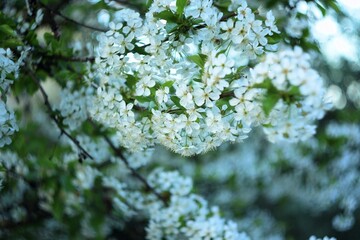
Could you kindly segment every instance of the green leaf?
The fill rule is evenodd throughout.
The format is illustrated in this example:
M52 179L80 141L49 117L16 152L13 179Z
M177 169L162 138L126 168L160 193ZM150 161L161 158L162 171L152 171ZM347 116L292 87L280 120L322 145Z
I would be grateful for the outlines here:
M198 54L196 55L192 55L187 57L188 60L193 62L201 68L203 68L206 60L207 56L202 54Z
M168 21L165 26L165 28L167 32L167 33L171 33L177 30L178 28L178 24L174 22L170 21Z
M2 48L15 48L19 46L23 46L24 44L18 39L7 39L9 40L1 41L0 40L0 44Z
M107 9L109 5L110 4L108 4L104 1L100 1L96 3L92 6L96 9Z
M146 5L147 10L149 7L150 7L154 0L147 0Z
M64 208L63 204L63 200L61 196L61 192L59 191L58 190L54 197L54 201L52 206L53 214L55 218L55 219L60 220L62 219L63 215Z
M325 7L320 3L317 1L315 2L317 6L321 12L323 16L325 16L327 12Z
M3 12L0 11L0 23L9 25L10 27L15 28L16 26L16 25L13 18L11 18L3 13Z
M161 86L165 88L166 87L170 87L168 88L172 87L174 82L172 81L168 81L164 83L161 85Z
M12 36L10 37L15 37L16 35L15 31L8 25L4 24L2 25L0 25L0 35L2 38L5 37Z
M49 32L45 32L44 35L44 39L47 44L50 44L51 42L51 41L55 40L54 36L50 33Z
M187 5L187 0L177 0L176 3L177 10L176 11L179 16L181 16L183 14L185 6Z
M274 44L278 43L284 39L284 37L280 34L275 33L272 35L267 37L269 45L270 44Z
M143 103L148 103L152 101L153 101L153 99L149 97L140 96L136 96L135 98L138 102Z
M332 8L337 14L342 15L344 14L341 10L338 4L337 0L317 0L320 2L320 6L321 5L325 8Z
M342 14L343 14L339 7L338 3L336 1L332 1L332 0L328 2L329 6L334 10L337 12L335 13Z
M165 10L159 13L155 13L154 16L154 17L162 19L167 21L176 22L177 20L177 18L175 14L170 10Z
M275 5L279 4L279 0L267 0L266 2L265 0L265 5L267 9L275 8L274 7Z
M45 33L44 34L44 38L46 43L50 48L53 52L59 48L60 46L59 42L58 41L55 37L55 36L48 32L47 32Z
M222 109L222 106L227 105L225 106L231 107L233 106L230 106L229 101L228 99L224 99L220 98L220 99L216 101L216 106L220 109Z
M320 49L318 44L307 41L304 41L302 45L302 47L303 49L308 51L309 50L313 50L319 53L320 53L321 50Z
M188 23L192 26L195 25L204 24L204 21L201 19L197 19L191 18L186 20L191 21Z
M127 86L131 89L134 87L138 80L134 75L127 74L126 83Z
M34 46L38 46L39 44L37 37L37 35L35 31L29 31L25 37L25 38L30 44Z
M134 49L133 50L134 52L144 55L148 55L150 54L146 52L144 47L142 47L135 45Z
M214 3L216 7L220 9L223 12L227 12L228 10L228 8L231 3L231 1L229 0L221 0L223 1L218 1Z
M300 95L299 96L301 95L300 90L298 86L292 86L288 92L288 94L293 95L291 96L296 96Z
M270 79L266 79L265 81L261 83L257 83L252 86L255 88L269 89L272 88L272 84Z
M172 96L170 97L174 104L178 107L182 109L183 109L183 106L181 106L180 101L180 99L179 98L175 96Z
M268 93L264 99L263 100L262 104L262 108L265 114L268 116L273 108L274 108L276 104L280 98L281 97L277 94Z
M222 54L225 54L228 49L229 48L226 48L222 50L217 53L216 56L217 57Z
M60 181L61 185L64 190L64 191L71 192L69 191L74 191L75 189L72 183L72 178L69 176L65 174L64 174L60 176Z

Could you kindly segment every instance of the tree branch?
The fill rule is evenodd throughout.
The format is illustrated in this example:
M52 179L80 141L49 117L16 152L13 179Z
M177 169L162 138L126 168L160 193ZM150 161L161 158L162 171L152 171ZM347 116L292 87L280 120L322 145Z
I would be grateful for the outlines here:
M90 26L80 22L78 22L64 15L60 12L51 8L45 4L40 1L39 0L39 4L47 10L50 14L59 16L65 20L76 25L96 31L100 32L104 32L108 31L107 29L99 28L94 26Z
M100 133L102 137L103 137L115 154L115 155L121 159L129 170L130 170L131 174L141 182L142 182L145 187L148 191L150 191L160 200L166 205L168 204L167 201L168 201L165 197L160 194L147 182L146 178L145 178L133 168L130 165L128 161L124 155L123 156L122 150L114 145L114 144L107 135ZM89 121L93 126L95 129L99 129L98 127L93 121L89 120Z
M72 62L89 62L93 63L95 61L95 57L91 56L87 57L69 57L61 55L45 55L42 57L49 58L56 58L58 60Z
M62 134L66 135L81 151L81 155L89 158L93 160L94 159L81 145L78 140L74 137L61 126L61 122L58 117L54 112L50 103L48 99L48 95L47 94L33 72L29 70L29 74L32 80L37 84L42 95L44 100L44 103L50 113L50 116L60 130ZM120 149L115 146L112 142L109 137L103 134L102 136L109 145L112 150L114 151L115 155L121 159L129 170L130 170L131 174L141 182L142 182L146 189L150 191L155 195L166 205L168 201L161 195L148 183L146 179L133 168L132 168ZM95 124L91 121L90 121L93 125Z
M67 137L80 149L81 153L80 152L80 157L87 157L93 160L94 160L93 156L90 155L81 145L78 140L74 137L66 130L62 127L62 123L58 116L55 114L49 101L47 93L45 91L42 86L40 82L32 71L29 71L29 75L33 81L37 84L41 93L43 97L45 106L46 106L50 114L51 119L53 120L59 129L61 133L62 134L63 134Z

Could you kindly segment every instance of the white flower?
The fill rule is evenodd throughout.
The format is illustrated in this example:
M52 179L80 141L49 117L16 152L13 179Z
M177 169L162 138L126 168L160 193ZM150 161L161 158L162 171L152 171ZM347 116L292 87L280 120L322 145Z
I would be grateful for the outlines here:
M191 1L189 5L186 7L184 12L186 17L190 17L190 16L194 18L198 18L201 16L202 18L207 8L209 8L211 5L211 1L209 0L204 0L202 1Z
M74 184L79 187L83 189L89 189L93 187L94 181L96 177L100 174L97 169L93 168L89 166L85 166L83 167L79 167L76 172L76 179L74 180Z
M221 33L221 37L225 40L229 38L229 36L231 36L234 29L234 23L233 19L229 18L226 22L222 22L220 23L220 27L224 32L222 35Z
M124 101L120 101L119 105L119 109L120 117L122 117L122 118L132 122L132 121L134 118L134 111L133 113L132 109L134 105L132 103L126 104L126 102Z
M169 88L167 87L162 88L164 89L159 89L155 92L156 98L158 103L160 104L168 102L169 98Z
M264 29L260 28L259 29L253 30L254 34L254 39L252 39L250 36L250 40L254 40L253 41L253 45L256 46L260 44L260 45L265 46L267 43L268 42L266 36L269 35L270 31L268 29Z
M275 18L273 14L272 15L272 11L268 11L266 15L266 19L265 24L269 29L272 32L279 33L280 33L276 25L275 24ZM270 33L270 34L271 35L273 33Z
M223 128L222 119L221 115L218 110L219 109L213 108L213 110L208 110L206 113L207 117L206 120L206 124L209 129L209 131L214 133L221 132Z
M194 100L197 106L202 106L205 102L206 107L208 107L210 108L214 106L213 100L214 102L220 98L220 91L216 89L213 89L209 86L208 86L203 89L199 87L195 88L194 93L193 91L194 96Z
M177 118L176 119L178 129L182 129L184 128L187 134L193 134L191 133L195 130L197 130L201 127L200 126L196 121L196 118L192 115L191 117L187 117L186 115L182 114Z
M181 85L175 86L176 92L176 96L180 98L180 103L183 107L187 108L191 108L194 104L193 100L193 96L191 92L190 93L190 88L184 84L179 84Z
M151 76L147 75L148 76L143 76L136 85L136 90L135 95L140 96L149 96L150 94L150 88L154 87L155 85L155 81L151 79Z
M291 36L295 38L300 38L302 34L302 32L308 25L309 24L305 21L307 20L296 18L297 17L292 17L288 22L288 24L285 29L287 33Z
M322 238L318 238L314 236L312 236L308 239L311 240L336 240L336 238L332 237L328 237L326 236Z
M116 32L120 32L119 31L123 26L123 24L122 23L118 23L110 22L109 25L110 30L106 32L107 37L108 36L111 36L115 34Z
M11 143L11 141L10 136L14 134L17 130L18 132L18 127L15 121L15 116L13 111L7 109L5 104L1 99L0 102L0 148Z
M247 21L248 19L252 19L254 18L254 14L253 14L251 9L247 7L247 3L246 1L242 1L240 6L237 9L237 17L239 20L243 20Z
M234 60L227 58L225 54L220 54L213 60L214 68L213 73L217 74L221 77L225 77L225 75L229 74L232 72L232 68L234 65Z

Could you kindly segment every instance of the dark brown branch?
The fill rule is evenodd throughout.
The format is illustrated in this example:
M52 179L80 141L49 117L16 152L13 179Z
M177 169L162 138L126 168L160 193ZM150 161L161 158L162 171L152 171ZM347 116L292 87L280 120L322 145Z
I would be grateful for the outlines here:
M37 222L45 221L51 218L52 217L51 214L39 209L35 217L29 217L19 222L7 221L0 221L0 228L5 231L7 230L10 231L19 227L30 226L37 224ZM32 213L34 216L34 211Z
M103 134L102 135L102 136L108 144L115 154L115 155L121 159L129 170L130 170L131 174L141 182L142 182L146 189L147 190L151 192L155 195L156 195L158 199L162 201L166 206L167 204L167 199L157 192L148 182L144 177L133 168L130 165L128 161L124 155L123 156L122 150L114 145L114 144L107 135ZM89 122L93 125L95 129L99 129L98 127L93 121L89 120Z
M222 99L228 97L235 97L234 92L235 91L231 91L229 92L225 92L220 95L220 99Z
M29 70L29 74L33 81L37 84L42 95L44 100L44 103L50 113L50 116L56 124L59 129L60 129L61 133L65 135L81 150L81 154L93 160L94 159L80 144L76 138L72 136L61 126L61 122L58 117L54 112L48 98L47 94L33 72ZM121 150L114 145L108 136L103 135L103 137L109 145L116 155L118 157L122 160L128 169L130 170L131 174L141 182L142 182L146 189L150 191L155 195L166 205L168 201L163 197L148 183L146 179L133 168L130 165L128 161L123 154ZM90 122L95 125L91 120Z
M64 15L60 12L57 10L52 9L48 6L45 4L41 2L38 3L47 10L50 14L59 16L60 17L67 21L76 25L78 25L82 27L90 29L95 31L104 32L108 31L107 29L99 28L94 26L90 26L80 22L78 22Z
M148 183L146 179L133 168L132 168L120 149L116 147L115 146L109 138L108 136L104 135L103 137L115 153L124 163L129 170L130 170L132 175L136 178L143 183L147 190L151 191L153 194L157 196L159 200L161 200L166 206L167 204L167 202L165 198L161 195Z
M51 10L47 8L46 7L45 12L44 21L48 23L56 39L59 39L61 35L60 28L56 21L55 22L55 17Z
M135 9L139 8L137 7L139 6L133 3L130 2L132 1L124 0L111 0L121 5L125 6Z
M222 21L227 21L229 18L234 17L238 14L235 12L233 13L232 13L226 16L224 16L219 20ZM204 24L201 24L194 27L192 29L197 30L201 29L206 27L207 26L204 22ZM163 41L162 39L162 43L166 42L170 40L170 36L172 35L168 35ZM152 44L148 44L141 46L141 47L145 49L147 47L151 45ZM177 40L179 37L178 36L174 39ZM191 30L191 29L187 29L190 30Z
M78 140L74 137L66 130L62 127L62 123L58 116L55 114L49 101L47 93L45 91L42 86L40 82L32 71L28 71L29 75L33 81L37 84L42 95L44 100L44 103L48 110L50 114L51 119L53 120L59 129L61 133L62 134L63 134L68 138L80 149L81 153L80 152L80 157L87 157L93 160L94 159L81 145Z
M53 10L55 10L59 11L63 8L65 7L73 1L74 0L63 0L61 1L55 5L54 4Z
M95 61L95 57L91 56L87 57L69 57L61 55L46 55L43 57L47 58L51 58L54 59L54 58L58 60L72 62L89 62L93 63Z
M219 20L222 21L226 21L230 18L234 17L238 14L235 12L233 13L232 13L226 16L224 16ZM207 27L206 26L208 25L204 24L201 24L195 27L193 28L197 30Z

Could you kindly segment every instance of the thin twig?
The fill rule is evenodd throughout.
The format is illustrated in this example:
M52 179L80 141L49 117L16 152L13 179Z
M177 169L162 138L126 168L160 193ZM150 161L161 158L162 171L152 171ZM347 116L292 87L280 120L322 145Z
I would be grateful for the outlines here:
M145 187L155 195L157 196L159 200L161 200L166 206L167 204L167 203L166 199L155 190L147 181L144 177L133 168L132 168L120 149L116 147L115 146L109 138L109 137L105 135L103 136L105 140L113 150L118 157L123 161L126 166L131 172L132 175L144 184Z
M132 1L124 0L111 0L121 5L127 6L133 8L133 9L137 9L138 7L139 6L133 3L130 2Z
M155 195L156 195L158 199L162 201L166 206L167 204L167 200L152 187L144 177L133 168L130 165L128 161L124 155L123 156L122 150L114 145L114 144L107 135L103 134L102 135L102 136L108 144L113 151L114 151L115 155L121 159L129 170L130 170L131 174L141 182L142 182L146 189L150 191ZM92 125L97 129L98 129L98 127L93 121L89 120Z
M226 21L230 18L234 17L238 14L235 12L233 13L232 13L226 16L224 16L219 20L222 21ZM204 23L205 24L201 24L193 27L192 29L194 30L199 30L204 28L208 26ZM171 34L166 37L166 38L161 41L161 43L164 43L170 40L170 37L174 34ZM148 44L146 44L140 47L145 48L151 45L150 43ZM177 38L173 39L176 40L178 39L178 35ZM191 30L191 29L187 29L190 30Z
M93 62L95 61L95 57L91 56L87 57L69 57L61 55L44 55L45 58L54 58L58 60L66 61L71 62Z
M50 114L51 119L55 122L61 133L62 134L63 134L67 137L79 148L81 152L81 156L84 156L94 160L93 156L90 155L81 145L78 140L74 137L67 131L60 125L62 125L61 121L56 114L55 114L49 101L48 95L42 86L40 82L32 71L29 71L29 75L33 81L37 84L41 93L43 97L45 106L47 107Z
M72 23L83 27L86 28L96 31L102 32L106 32L108 31L107 29L99 28L94 26L90 26L80 22L75 21L75 20L68 17L64 15L60 12L56 10L50 8L50 7L43 3L39 1L39 4L46 9L52 14L53 14L57 15L61 17L65 20Z
M66 135L81 151L83 155L93 160L94 159L80 144L76 138L72 136L61 126L61 122L55 114L49 101L47 93L45 91L40 83L41 82L37 79L32 71L29 71L29 74L33 81L37 84L42 95L44 99L44 102L50 113L50 116L56 124L60 130L62 134ZM130 165L128 161L123 154L121 150L114 145L108 136L104 135L103 136L103 137L117 156L122 160L133 176L143 183L147 190L151 191L153 194L157 196L159 200L161 200L166 206L167 202L166 199L159 194L147 181L146 179L133 168Z

